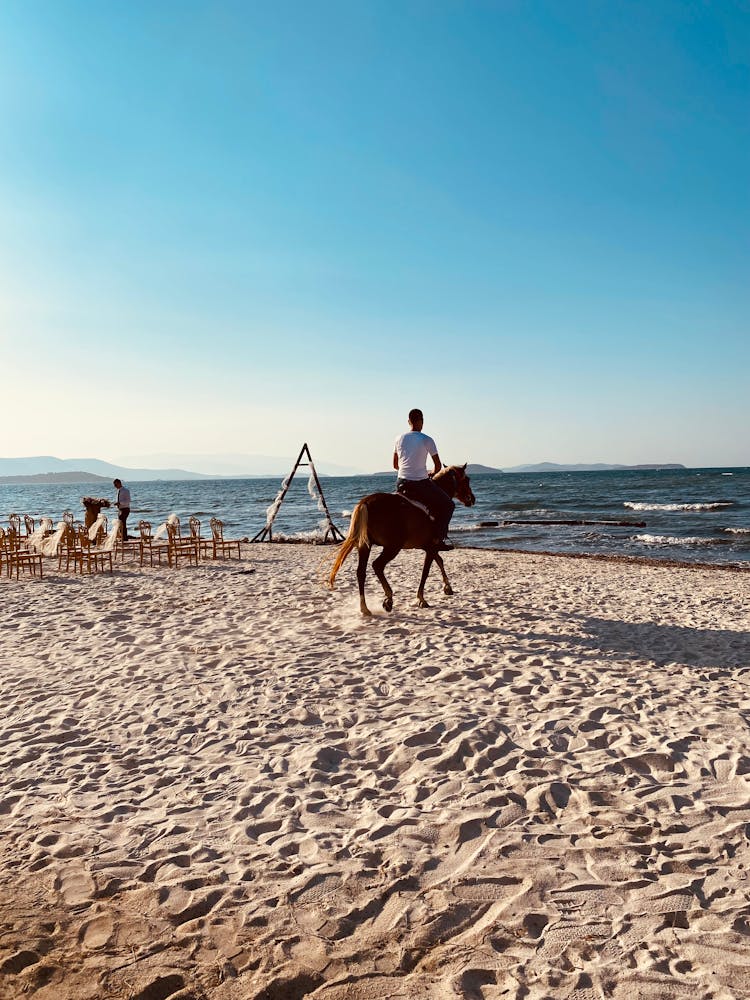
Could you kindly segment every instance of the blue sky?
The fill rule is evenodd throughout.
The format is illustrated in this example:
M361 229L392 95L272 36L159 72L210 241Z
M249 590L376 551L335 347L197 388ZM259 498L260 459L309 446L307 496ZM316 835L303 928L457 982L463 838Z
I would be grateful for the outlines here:
M749 465L750 165L750 7L748 3L454 2L107 3L6 0L0 9L0 324L6 386L0 399L4 455L95 456L113 461L156 454L257 453L295 456L306 439L315 457L369 471L386 467L409 407L421 406L444 459L504 466L533 461L683 462L688 465Z

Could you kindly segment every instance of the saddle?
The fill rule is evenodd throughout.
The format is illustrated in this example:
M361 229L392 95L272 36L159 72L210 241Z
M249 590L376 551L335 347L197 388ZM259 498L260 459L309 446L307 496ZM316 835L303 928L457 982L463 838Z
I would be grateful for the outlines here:
M430 520L434 522L434 518L427 506L420 502L410 498L404 493L397 490L396 493L402 500L411 504L427 515Z

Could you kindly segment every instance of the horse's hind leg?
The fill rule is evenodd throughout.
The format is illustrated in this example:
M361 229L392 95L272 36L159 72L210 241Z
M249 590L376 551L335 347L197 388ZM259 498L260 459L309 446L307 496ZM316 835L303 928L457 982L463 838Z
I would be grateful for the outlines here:
M444 568L444 562L440 555L436 553L434 560L437 564L441 574L444 586L444 593L447 595L453 595L453 591Z
M418 606L424 608L430 606L424 597L424 589L431 565L433 561L438 558L434 549L426 550L422 574L417 594Z
M360 609L362 614L369 617L371 614L366 604L365 595L365 583L366 571L371 549L369 545L364 545L358 549L358 555L357 576L360 598Z
M384 547L381 553L373 562L373 569L383 588L385 595L383 602L383 607L386 611L391 612L393 605L393 592L385 576L384 571L385 565L393 559L398 553L400 549L396 547Z

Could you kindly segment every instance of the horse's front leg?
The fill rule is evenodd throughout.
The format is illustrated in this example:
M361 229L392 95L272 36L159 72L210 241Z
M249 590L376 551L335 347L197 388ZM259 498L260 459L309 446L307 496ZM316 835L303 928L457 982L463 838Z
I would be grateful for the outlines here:
M381 553L373 562L373 569L383 588L385 595L383 602L383 608L388 612L392 611L393 603L393 592L385 576L384 571L385 566L397 555L400 550L398 547L384 547Z
M424 596L424 589L426 582L432 563L438 557L435 549L428 549L425 553L425 559L420 582L417 594L418 606L423 608L430 607Z
M360 609L363 616L372 616L367 606L365 598L365 583L366 571L371 549L368 544L358 549L358 555L357 576L360 598Z
M447 595L453 595L453 591L444 568L444 562L442 558L439 554L435 554L434 560L438 566L441 573L444 586L444 593Z

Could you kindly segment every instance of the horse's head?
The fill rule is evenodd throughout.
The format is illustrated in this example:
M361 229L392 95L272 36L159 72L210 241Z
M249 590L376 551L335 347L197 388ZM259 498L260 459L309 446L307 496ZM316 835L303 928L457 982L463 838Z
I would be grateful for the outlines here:
M457 499L464 505L468 507L473 506L476 500L470 486L470 479L465 470L467 466L465 462L464 466L454 465L443 469L434 477L434 481L440 485L451 497Z

